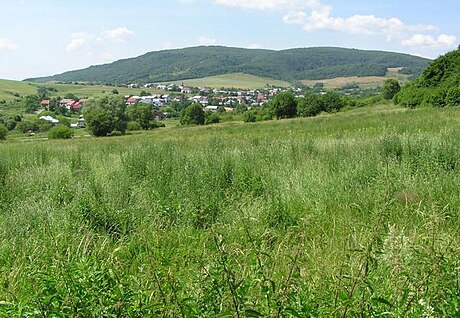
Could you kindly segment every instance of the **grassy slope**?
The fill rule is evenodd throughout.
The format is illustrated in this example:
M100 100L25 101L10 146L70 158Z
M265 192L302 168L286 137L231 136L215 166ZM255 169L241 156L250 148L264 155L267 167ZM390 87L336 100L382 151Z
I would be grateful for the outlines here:
M460 108L406 110L387 105L307 119L285 120L251 124L233 123L213 126L164 129L137 135L112 138L3 144L0 159L0 316L13 317L26 316L34 311L41 316L114 316L122 314L133 316L194 317L239 316L279 316L317 317L383 315L399 317L427 316L432 308L438 316L452 317L459 313L458 258L460 251L458 185L460 181Z
M33 95L37 93L37 88L41 86L52 87L57 89L57 92L50 92L50 96L60 96L62 97L69 93L72 93L81 98L93 96L104 91L108 92L114 89L118 90L120 94L127 95L139 95L142 90L144 90L150 93L159 93L160 91L149 89L140 88L138 89L134 89L122 87L118 87L99 85L83 85L61 84L53 84L49 83L43 84L6 80L0 79L0 99L8 100L12 100L15 98L14 94L16 93L22 96L29 95Z
M0 99L11 100L15 98L14 94L27 95L36 94L37 88L41 85L57 88L58 92L52 92L50 96L63 96L69 93L73 93L79 97L89 97L94 95L103 91L112 91L115 87L122 95L138 95L143 90L153 93L161 93L162 91L147 89L136 89L98 85L92 85L52 84L42 84L5 80L0 80ZM204 87L219 88L223 87L227 88L254 89L264 88L267 84L272 86L283 87L287 87L291 85L287 82L241 73L222 75L174 82L174 83L197 87L206 86ZM391 78L396 78L403 82L407 81L407 76L399 74L394 69L389 71L386 77L344 77L332 79L320 80L310 80L302 81L307 85L313 85L318 82L323 82L327 88L337 88L349 83L357 83L364 87L370 87L381 86L386 79Z
M290 86L290 83L283 81L241 73L233 73L235 74L230 74L214 76L202 78L179 81L173 82L177 84L182 84L194 87L201 87L222 88L220 87L228 88L235 87L233 88L248 89L258 89L262 88L267 87L267 84L271 86L284 87Z
M378 87L382 86L385 81L390 78L396 79L405 84L408 80L408 76L403 74L398 73L399 68L390 68L386 76L367 76L359 77L355 76L351 77L339 77L330 79L318 80L303 80L302 83L311 86L319 82L324 83L325 87L329 89L333 89L338 88L346 84L350 84L355 83L364 88Z

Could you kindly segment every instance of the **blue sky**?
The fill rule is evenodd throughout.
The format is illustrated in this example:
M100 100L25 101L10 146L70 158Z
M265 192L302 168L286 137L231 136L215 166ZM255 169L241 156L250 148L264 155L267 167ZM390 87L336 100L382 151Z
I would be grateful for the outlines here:
M152 51L201 45L219 45L252 48L283 49L299 47L332 46L401 52L434 58L457 47L460 43L459 0L434 1L430 0L379 0L221 0L62 0L0 0L0 79L23 79L28 77L45 76L140 55Z

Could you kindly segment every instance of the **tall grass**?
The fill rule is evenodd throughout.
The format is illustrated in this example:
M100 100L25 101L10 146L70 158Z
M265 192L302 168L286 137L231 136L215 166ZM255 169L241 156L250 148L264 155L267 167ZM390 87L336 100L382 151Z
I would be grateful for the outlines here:
M253 124L229 124L221 126L173 129L120 138L0 144L0 316L11 317L324 317L389 316L399 317L430 316L454 317L460 314L459 270L460 266L459 216L460 200L458 195L460 148L459 110L453 109L404 111L387 107L316 118Z

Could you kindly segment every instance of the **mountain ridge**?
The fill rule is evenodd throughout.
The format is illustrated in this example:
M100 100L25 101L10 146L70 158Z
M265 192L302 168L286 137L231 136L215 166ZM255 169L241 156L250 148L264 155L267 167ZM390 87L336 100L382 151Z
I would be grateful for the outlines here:
M130 82L167 82L233 73L246 73L251 75L267 77L290 82L311 79L326 79L344 76L383 76L389 67L400 67L414 75L419 75L429 64L431 60L407 54L372 50L365 50L331 47L296 48L283 50L253 49L219 46L198 46L189 48L155 51L146 53L139 56L115 61L111 63L91 66L87 68L62 73L51 76L25 79L25 81L40 82L58 81L63 82L85 82L119 84L124 84Z

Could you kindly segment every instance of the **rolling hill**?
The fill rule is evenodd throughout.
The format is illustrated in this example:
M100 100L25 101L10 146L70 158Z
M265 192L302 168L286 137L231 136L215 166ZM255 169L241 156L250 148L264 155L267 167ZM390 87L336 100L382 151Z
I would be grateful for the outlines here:
M226 74L242 73L289 82L304 80L314 80L353 76L385 76L389 67L401 67L404 72L410 70L411 74L421 73L429 64L430 60L405 54L388 52L327 47L315 48L301 48L278 51L257 49L248 49L214 46L201 46L182 49L168 50L147 53L138 57L120 60L109 64L93 66L81 70L71 71L47 77L25 79L26 81L39 82L57 81L62 82L85 82L119 84L131 82L167 82L216 76Z

